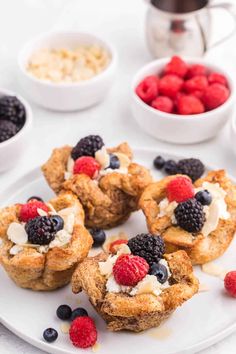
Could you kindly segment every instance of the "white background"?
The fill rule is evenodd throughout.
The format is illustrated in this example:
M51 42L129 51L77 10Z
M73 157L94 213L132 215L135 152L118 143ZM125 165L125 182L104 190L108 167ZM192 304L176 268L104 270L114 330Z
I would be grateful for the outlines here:
M17 80L17 53L25 41L32 38L39 33L53 29L80 29L97 33L112 42L117 49L119 57L119 66L117 72L117 76L111 91L102 104L82 112L60 114L41 109L32 104L34 116L34 125L31 140L31 145L17 165L13 170L0 176L0 191L19 177L47 159L52 148L67 143L75 144L81 137L88 133L100 133L108 145L114 145L127 139L132 146L153 147L158 151L163 150L174 152L191 157L201 157L204 162L225 168L232 174L236 173L236 159L231 148L233 142L229 139L229 125L216 138L208 142L194 145L172 145L160 142L144 134L134 121L129 109L129 97L130 83L135 72L140 67L151 59L145 45L144 28L144 21L146 6L143 0L0 0L0 86L14 90L21 93ZM0 324L0 353L23 354L33 353L34 354L43 353L19 339ZM209 51L208 56L213 61L231 69L232 77L236 79L236 54L233 50L236 46L236 37L234 37L219 48ZM200 353L203 354L232 354L236 352L236 334L229 337L220 343ZM225 15L217 10L214 16L214 39L231 29L232 23ZM37 311L31 315L37 317Z

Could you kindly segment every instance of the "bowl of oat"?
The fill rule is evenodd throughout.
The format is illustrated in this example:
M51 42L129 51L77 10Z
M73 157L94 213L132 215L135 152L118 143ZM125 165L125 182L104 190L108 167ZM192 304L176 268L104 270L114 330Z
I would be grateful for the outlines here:
M19 80L26 95L37 104L49 109L61 111L72 111L87 108L98 103L103 100L111 87L114 79L117 61L117 56L113 47L102 39L92 34L73 31L53 32L46 32L25 45L21 50L18 57L19 75Z

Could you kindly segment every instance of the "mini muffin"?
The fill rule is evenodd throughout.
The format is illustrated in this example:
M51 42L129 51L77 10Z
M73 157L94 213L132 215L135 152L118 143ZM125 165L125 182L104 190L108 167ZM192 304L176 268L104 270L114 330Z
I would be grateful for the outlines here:
M84 226L84 211L77 197L71 193L67 192L53 199L48 203L39 202L35 200L31 200L26 204L17 204L0 210L0 235L2 242L0 249L0 262L9 276L18 286L35 290L53 290L61 287L70 282L72 274L77 264L86 257L93 243L91 235Z
M236 187L226 175L224 170L209 172L206 177L197 180L193 185L188 177L178 175L166 177L160 181L149 185L143 193L140 199L140 206L146 217L147 224L149 231L153 234L157 233L162 235L166 245L166 252L172 252L181 249L187 252L193 264L203 264L215 259L222 255L229 246L234 236L236 229Z
M113 331L128 330L138 332L160 325L162 321L169 317L174 310L198 292L198 281L193 272L191 262L186 252L182 251L175 252L167 255L163 255L164 245L162 238L158 236L154 237L149 235L141 234L129 240L128 244L122 244L116 247L117 253L108 255L110 254L103 252L94 257L86 259L78 265L72 278L72 289L75 294L84 290L87 294L91 303L106 322L108 329Z
M123 143L114 148L106 148L102 139L98 136L90 135L80 140L75 147L65 146L54 150L49 160L42 166L42 170L49 185L56 193L66 190L73 192L79 199L85 211L85 223L87 227L96 228L110 228L118 225L126 221L132 212L138 209L138 201L141 194L144 189L152 180L149 170L140 165L132 162L132 152L127 143Z

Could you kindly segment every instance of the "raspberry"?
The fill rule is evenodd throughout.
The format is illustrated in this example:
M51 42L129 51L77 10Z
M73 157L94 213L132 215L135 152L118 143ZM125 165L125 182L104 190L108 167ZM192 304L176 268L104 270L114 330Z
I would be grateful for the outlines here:
M236 298L236 271L231 271L227 273L224 279L224 285L226 290L229 295Z
M191 79L192 78L195 76L203 75L206 76L207 74L207 69L204 65L198 64L194 64L192 65L191 65L187 73L187 78Z
M78 158L75 162L73 170L74 175L75 174L85 174L89 176L91 179L96 178L101 167L97 161L92 157L87 156L83 156L83 157Z
M179 176L181 177L177 177L169 182L166 188L167 193L167 197L170 202L175 201L179 203L191 198L194 197L194 189L192 184L189 178L182 176L184 177Z
M179 114L183 115L187 115L203 113L205 110L204 106L200 100L196 97L192 95L186 95L180 97L177 102L177 109Z
M146 276L149 270L149 266L145 259L138 256L130 255L131 254L126 254L118 257L113 267L113 274L115 279L118 284L126 286L134 286Z
M200 232L203 226L206 219L202 204L195 199L196 198L192 198L178 204L174 211L174 214L177 221L177 225L188 232L193 233L195 233Z
M174 104L172 100L168 97L164 96L159 96L152 101L151 106L154 108L164 112L171 113L173 112Z
M205 91L203 97L203 101L205 105L206 109L211 110L216 108L224 103L228 98L230 94L228 89L224 86L221 84L216 83L209 86L208 87Z
M165 67L164 70L165 74L173 74L178 76L182 78L185 77L186 74L188 70L188 66L187 65L181 58L177 56L173 56L170 61Z
M71 155L74 161L83 156L90 156L95 157L95 155L96 151L100 150L104 145L104 143L102 139L99 135L90 135L80 139L80 140L72 150Z
M181 89L183 85L183 80L179 77L177 75L169 74L170 75L166 75L161 78L159 84L159 91L161 95L170 97L171 98L175 98L177 94Z
M91 347L96 343L97 339L97 330L94 322L93 319L87 316L78 317L73 320L70 327L69 333L70 339L72 343L75 347L82 348L86 348Z
M184 90L188 93L190 93L198 91L203 91L207 88L208 84L208 81L206 77L202 75L200 76L196 76L190 79L185 81L183 86Z
M158 85L159 79L158 77L153 75L154 76L148 76L142 80L136 88L136 93L141 99L143 101L146 103L150 103L152 101L157 97L158 93Z
M22 204L21 206L20 213L19 217L21 222L27 222L31 219L35 218L35 217L39 216L38 211L36 210L40 209L45 210L43 211L48 212L49 210L48 206L42 202L41 201L33 200L25 204Z
M208 80L209 84L218 83L223 85L227 87L228 86L226 77L225 76L221 74L216 72L212 72L208 77Z
M113 241L110 245L109 249L110 253L111 253L115 254L117 251L119 245L123 244L127 244L128 242L128 240L120 239Z

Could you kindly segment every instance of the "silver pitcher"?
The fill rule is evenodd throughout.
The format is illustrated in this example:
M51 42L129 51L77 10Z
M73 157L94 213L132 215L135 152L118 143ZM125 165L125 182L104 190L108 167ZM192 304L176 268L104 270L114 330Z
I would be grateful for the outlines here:
M234 34L236 30L236 16L233 10L232 4L226 2L214 4L207 0L146 0L149 6L146 17L146 36L149 49L153 56L157 58L171 56L175 54L191 56L202 56L208 49L221 43ZM234 20L234 26L233 30L215 43L210 46L211 30L211 11L216 8L220 8L228 13Z

